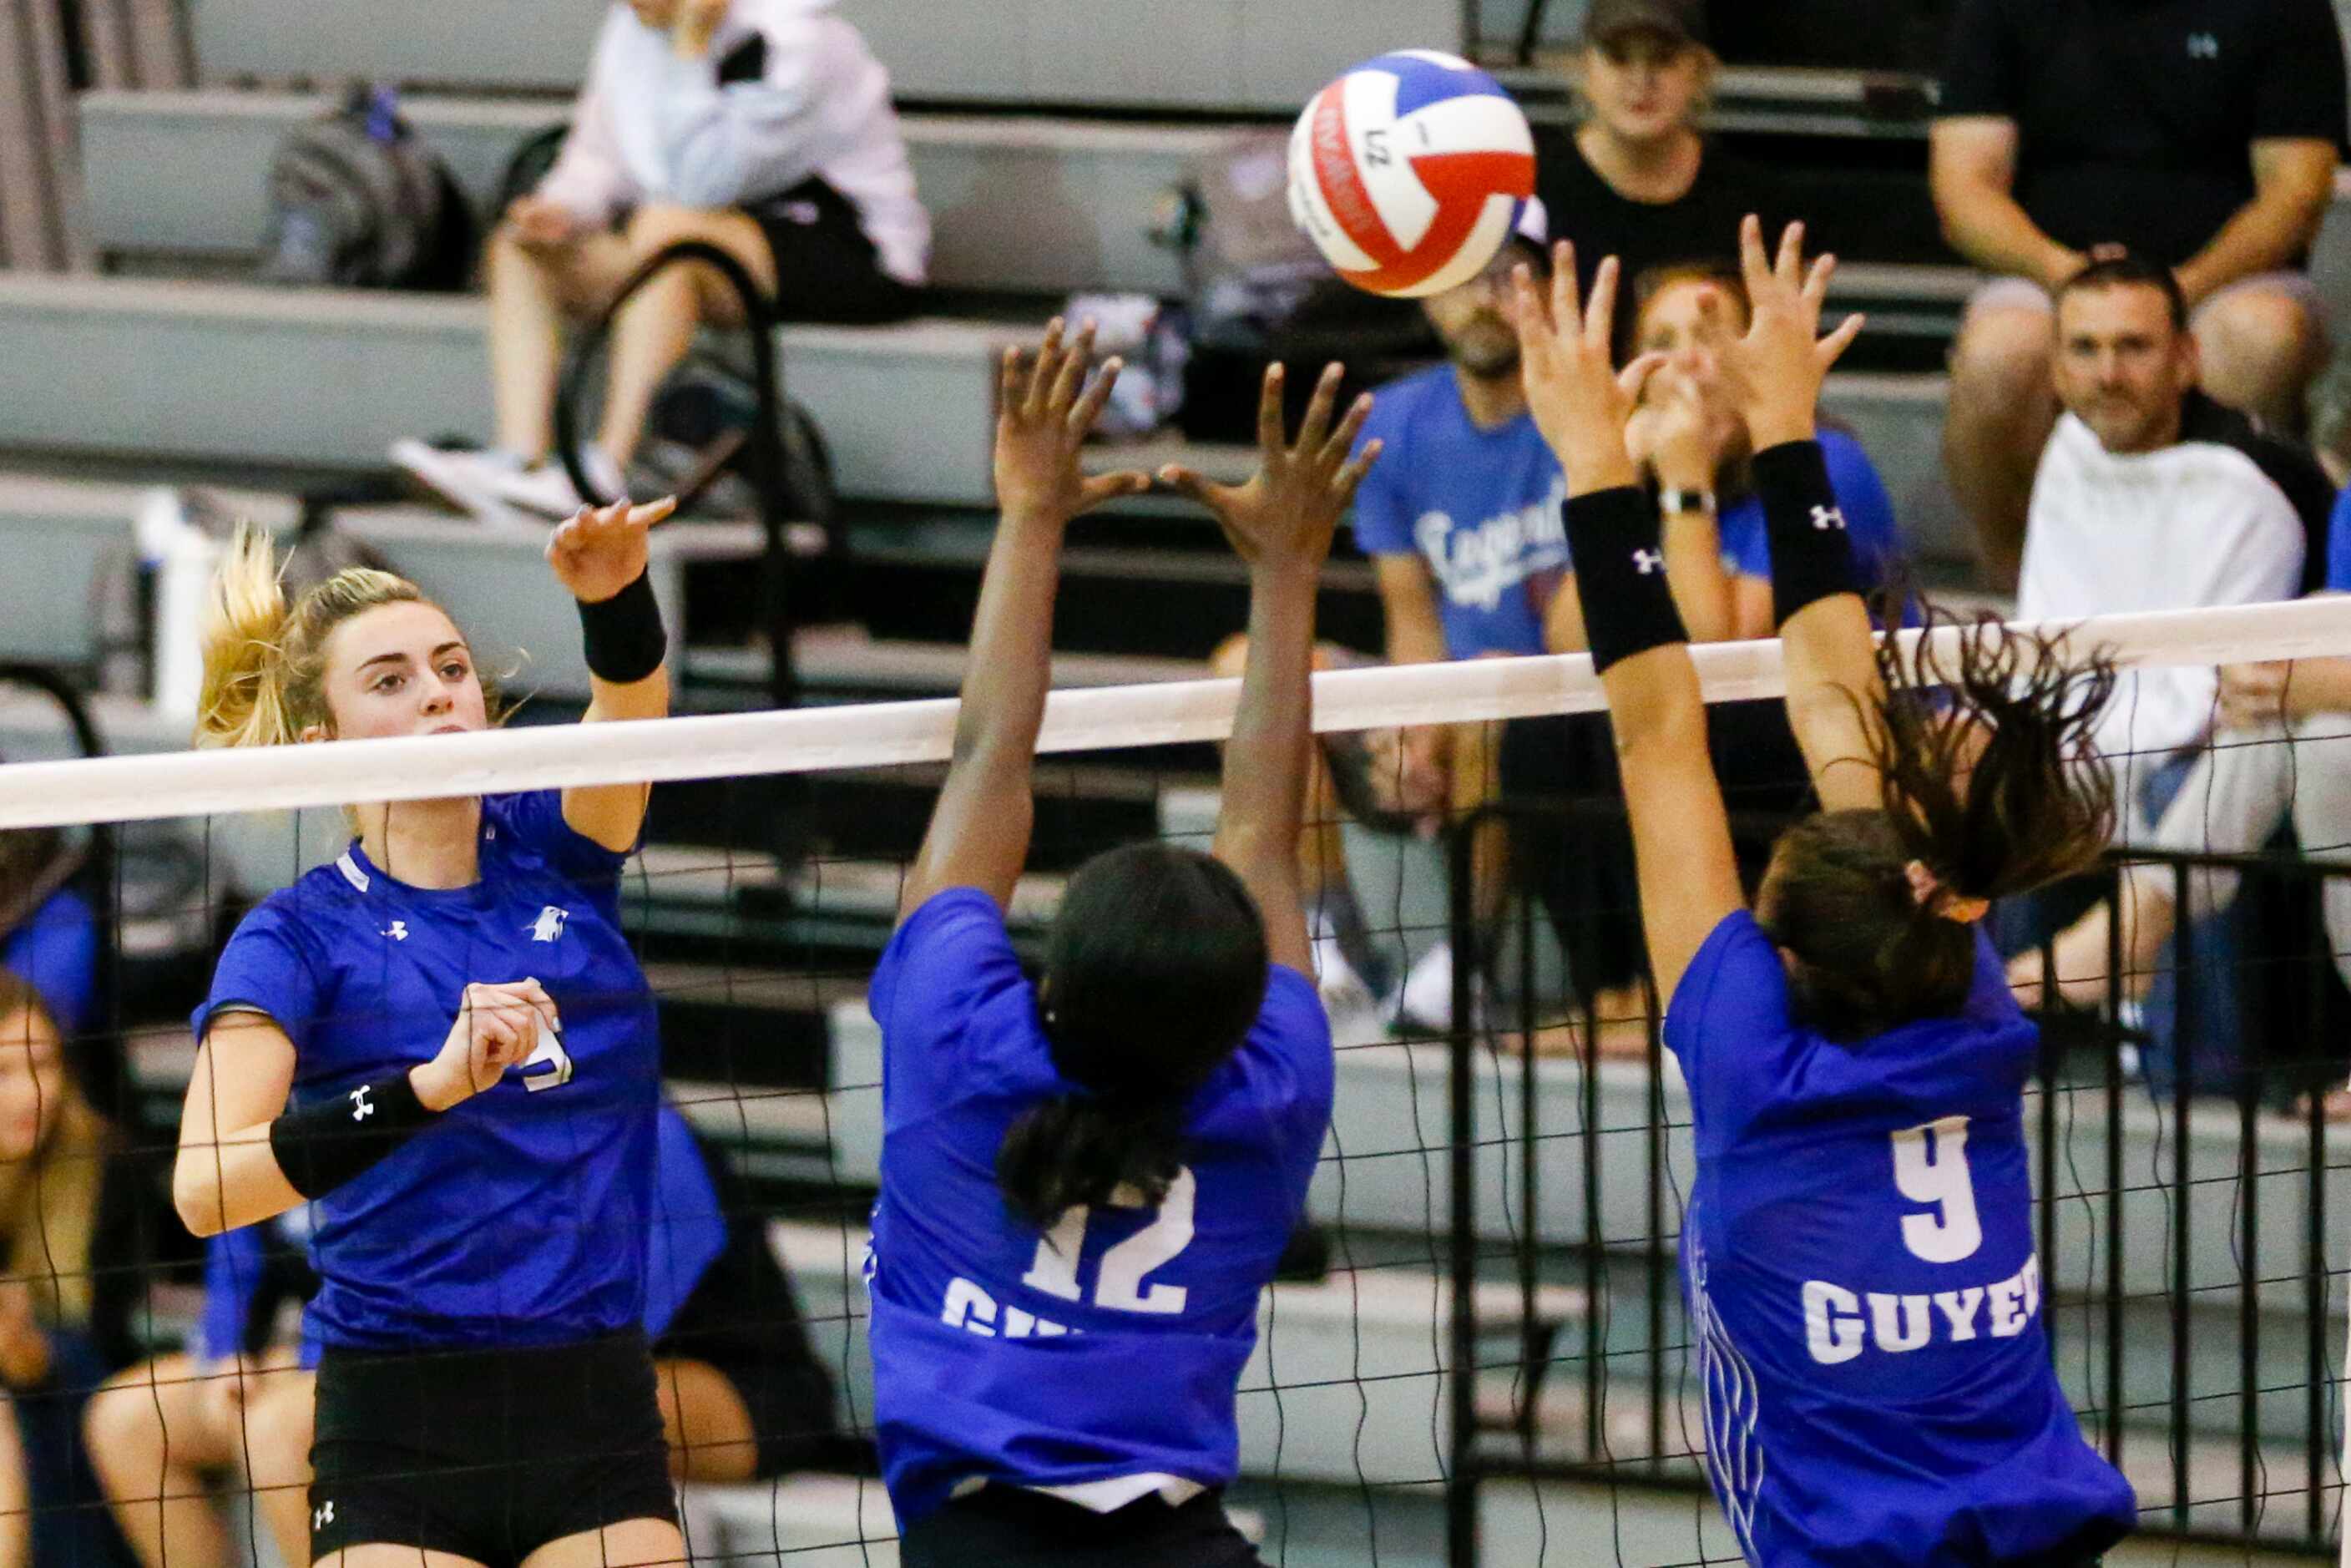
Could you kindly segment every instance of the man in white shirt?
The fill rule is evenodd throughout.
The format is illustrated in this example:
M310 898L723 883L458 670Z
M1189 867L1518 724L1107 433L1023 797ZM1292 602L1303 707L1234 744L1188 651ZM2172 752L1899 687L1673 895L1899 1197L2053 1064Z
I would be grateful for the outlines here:
M638 265L684 240L714 244L741 264L789 319L868 324L911 315L925 277L931 235L893 112L887 73L829 0L630 0L611 7L561 155L538 189L514 202L490 241L486 260L496 433L491 449L455 453L405 440L392 447L393 460L460 505L485 515L567 517L583 502L549 448L562 321L602 311ZM613 320L603 413L596 440L580 453L587 476L608 497L619 493L660 382L688 348L699 323L740 324L739 300L714 267L674 265L633 295Z
M2308 564L2321 553L2333 488L2312 459L2196 391L2200 359L2180 288L2169 270L2124 254L2090 264L2058 290L2054 388L2064 411L2041 458L2031 499L2019 603L2021 620L2070 622L2100 615L2284 601L2305 591ZM2253 814L2213 809L2239 789L2231 770L2260 764L2253 748L2212 746L2220 699L2218 673L2207 667L2125 671L2095 738L2116 778L2119 839L2133 846L2190 852L2253 852L2270 831ZM2231 989L2218 934L2198 933L2199 1059L2188 1068L2199 1086L2220 1088L2233 1071ZM2103 903L2056 936L2059 975L2079 997L2105 994L2108 908ZM2168 926L2169 872L2151 868L2125 879L2126 904L2163 903L2164 920L2126 919L2128 970L2150 968ZM2147 998L2158 1077L2168 1071L2168 977L2158 977ZM2032 996L2043 976L2038 950L2019 956L2011 977Z

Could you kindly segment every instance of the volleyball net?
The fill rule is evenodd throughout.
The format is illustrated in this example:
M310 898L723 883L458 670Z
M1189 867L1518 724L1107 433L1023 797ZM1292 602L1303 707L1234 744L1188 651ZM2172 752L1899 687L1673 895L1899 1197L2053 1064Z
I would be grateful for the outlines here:
M308 1517L300 1224L259 1238L233 1267L183 1233L169 1211L168 1172L194 1047L187 1020L241 912L346 848L345 804L651 782L647 839L623 874L622 920L660 1002L665 1094L707 1152L718 1212L774 1268L717 1283L674 1217L645 1239L657 1278L682 1271L655 1354L717 1368L755 1429L686 1424L675 1469L694 1559L839 1564L893 1562L895 1526L874 1473L862 1253L881 1165L881 1039L863 1000L949 753L956 704L918 701L252 750L77 758L39 700L0 702L1 837L42 868L0 947L62 1026L69 1090L46 1091L37 1148L0 1152L0 1202L14 1206L5 1288L59 1349L23 1420L82 1430L99 1488L0 1502L48 1541L121 1530L154 1559L198 1567L296 1550ZM1328 670L1315 678L1321 760L1301 860L1313 892L1317 966L1340 1052L1335 1124L1240 1389L1242 1477L1229 1499L1270 1563L1738 1563L1740 1541L1706 1492L1701 1361L1673 1266L1692 1168L1688 1105L1644 984L1621 795L1588 657ZM2315 715L2274 728L2222 728L2198 757L2155 758L2204 842L2134 842L2014 944L2037 952L2101 904L2115 911L2108 964L2059 973L2026 1120L2034 1148L2040 1306L2085 1433L2131 1476L2149 1529L2307 1551L2339 1533L2344 1270L2351 1243L2344 1145L2326 1096L2346 1076L2351 810L2332 828L2335 778L2351 779L2351 716ZM1100 850L1146 837L1207 845L1238 681L1057 690L1040 738L1033 851L1008 916L1018 947L1036 956L1071 872ZM2351 657L2351 599L2103 619L2072 629L2065 647L2145 670ZM1780 719L1777 643L1696 647L1745 871L1805 802L1802 765ZM1021 1312L1008 1298L963 1301L965 1328L1015 1338ZM59 933L78 902L99 936L90 963ZM89 1103L91 1124L57 1129L59 1097ZM24 1338L0 1311L0 1374ZM1439 787L1415 785L1412 756L1436 756Z

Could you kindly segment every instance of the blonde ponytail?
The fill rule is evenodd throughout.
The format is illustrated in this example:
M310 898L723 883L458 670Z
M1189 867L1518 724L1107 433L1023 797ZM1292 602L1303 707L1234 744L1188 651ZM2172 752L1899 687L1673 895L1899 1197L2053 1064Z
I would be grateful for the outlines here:
M204 668L194 745L201 748L293 743L309 727L331 722L323 689L325 643L344 620L381 604L423 600L413 583L370 568L348 568L315 586L288 610L271 536L248 524L240 524L219 565L202 623Z

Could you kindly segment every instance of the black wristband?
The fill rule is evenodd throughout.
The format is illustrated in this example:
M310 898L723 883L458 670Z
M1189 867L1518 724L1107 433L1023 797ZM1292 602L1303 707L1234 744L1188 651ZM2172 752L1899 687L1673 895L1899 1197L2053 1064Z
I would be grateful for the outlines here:
M666 634L647 572L642 573L627 587L610 599L592 603L581 601L577 604L582 629L585 661L592 675L614 685L632 684L650 677L661 667L666 653Z
M1815 439L1782 444L1753 455L1752 477L1764 514L1771 560L1775 629L1811 604L1825 598L1861 591L1845 520L1830 483L1823 450Z
M1565 502L1564 520L1576 587L1595 671L1603 673L1621 660L1659 646L1687 642L1687 632L1670 596L1656 507L1642 489L1625 486L1573 497Z
M434 1116L420 1102L405 1071L328 1099L282 1113L270 1125L270 1147L289 1185L306 1198L321 1197L369 1169L432 1122Z

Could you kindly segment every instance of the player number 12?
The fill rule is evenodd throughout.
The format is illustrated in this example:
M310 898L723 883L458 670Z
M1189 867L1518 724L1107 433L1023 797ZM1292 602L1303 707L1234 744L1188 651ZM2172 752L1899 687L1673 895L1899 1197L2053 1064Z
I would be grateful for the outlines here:
M1144 1277L1177 1257L1193 1240L1196 1180L1188 1167L1179 1167L1150 1224L1102 1253L1098 1269L1092 1304L1104 1309L1159 1314L1181 1313L1186 1303L1186 1289L1164 1283L1144 1287ZM1040 1241L1030 1268L1020 1283L1060 1299L1074 1301L1085 1299L1077 1274L1091 1208L1077 1205L1066 1211ZM1121 1203L1120 1198L1140 1197L1123 1187L1113 1199L1115 1207L1140 1207L1140 1201Z

